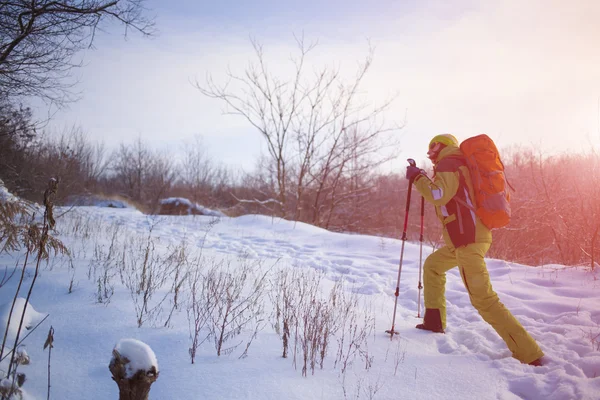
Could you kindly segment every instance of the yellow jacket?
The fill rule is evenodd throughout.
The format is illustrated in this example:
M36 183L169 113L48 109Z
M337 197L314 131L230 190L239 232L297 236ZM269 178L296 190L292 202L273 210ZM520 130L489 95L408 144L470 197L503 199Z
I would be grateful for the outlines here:
M470 174L459 148L448 146L442 150L434 164L434 176L432 180L423 175L417 176L414 183L416 188L426 200L435 206L436 213L443 225L443 237L446 245L451 249L457 248L474 243L492 243L492 232L481 222L472 209L474 205L474 194Z

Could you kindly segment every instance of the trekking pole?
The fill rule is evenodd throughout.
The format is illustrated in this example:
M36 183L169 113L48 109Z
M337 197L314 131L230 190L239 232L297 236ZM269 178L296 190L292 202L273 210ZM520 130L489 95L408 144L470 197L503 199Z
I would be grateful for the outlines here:
M385 331L391 335L392 339L394 335L399 333L395 331L395 321L399 291L399 287L400 283L402 266L403 262L403 257L405 245L407 238L407 232L408 220L411 198L413 180L411 179L409 182L406 205L403 231L399 265L396 288L395 293L395 302L393 314L392 326L390 330ZM407 159L408 163L412 166L416 166L416 162L412 159Z
M424 231L424 215L425 201L424 197L421 197L421 215L420 238L420 247L419 266L419 270L418 293L418 297L417 301L418 305L418 313L417 317L420 318L421 298L421 289L423 288L421 279L422 277L422 255L423 251Z

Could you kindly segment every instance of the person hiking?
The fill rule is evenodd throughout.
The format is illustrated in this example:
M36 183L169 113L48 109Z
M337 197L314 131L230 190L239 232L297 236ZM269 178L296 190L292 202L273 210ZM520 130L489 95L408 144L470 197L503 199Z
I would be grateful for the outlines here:
M485 321L491 325L505 342L514 357L523 363L537 366L541 365L543 353L539 346L507 308L500 301L498 296L492 287L484 258L492 243L491 231L480 220L473 210L474 193L470 174L456 138L448 133L433 137L429 144L428 158L433 162L434 168L433 180L429 179L423 170L411 165L407 167L406 178L413 183L425 200L435 206L436 213L443 226L443 237L445 246L437 250L426 258L423 269L425 313L423 323L416 326L416 328L444 334L446 326L446 305L445 294L446 272L457 266L471 302Z

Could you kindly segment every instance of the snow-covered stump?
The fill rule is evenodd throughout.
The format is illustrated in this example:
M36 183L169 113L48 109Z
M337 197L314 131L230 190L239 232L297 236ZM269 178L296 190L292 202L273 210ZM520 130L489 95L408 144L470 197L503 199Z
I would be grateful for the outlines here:
M157 379L159 374L158 365L155 354L148 345L135 339L121 339L117 344L113 350L113 356L110 362L109 366L113 379L117 384L119 388L119 400L147 400L151 386Z

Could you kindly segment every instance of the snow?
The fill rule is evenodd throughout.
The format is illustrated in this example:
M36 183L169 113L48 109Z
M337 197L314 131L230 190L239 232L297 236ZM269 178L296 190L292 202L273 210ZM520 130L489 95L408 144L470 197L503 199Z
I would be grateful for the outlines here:
M489 277L501 300L532 335L546 354L542 368L524 365L512 358L503 341L472 307L457 270L448 271L446 289L448 317L446 334L434 334L415 329L418 291L419 243L406 243L395 329L401 333L393 338L383 332L391 327L401 240L331 232L306 224L257 215L217 219L207 216L147 216L131 209L76 207L57 222L56 233L71 250L71 259L52 256L43 266L30 302L51 316L25 341L32 363L19 369L28 375L24 388L35 399L47 398L47 351L41 349L51 324L55 329L52 356L52 398L97 400L118 397L118 386L112 381L108 367L113 346L125 337L148 344L138 352L127 343L121 348L144 368L161 360L161 372L150 393L150 399L370 399L549 399L600 399L600 271L556 265L527 266L488 258ZM162 324L171 304L167 297L160 323L137 326L134 297L116 274L111 282L113 293L110 299L98 304L98 285L119 259L104 264L97 262L97 254L110 250L111 240L144 240L151 230L159 253L164 255L183 242L188 252L216 262L226 260L234 272L246 261L264 261L255 267L257 273L271 269L320 273L322 293L326 296L338 280L346 282L346 292L356 294L361 315L373 315L374 327L360 351L367 352L372 365L365 369L365 359L357 355L344 373L334 362L338 342L333 339L323 367L304 378L301 373L301 355L283 359L281 339L269 322L257 334L245 357L239 358L251 331L244 332L230 343L245 342L230 354L217 357L212 339L200 344L194 365L190 361L190 332L185 306L175 311L167 329ZM14 278L0 288L0 303L10 304L18 281ZM24 258L23 253L0 254L0 264L10 267ZM153 297L154 305L170 290L168 283ZM31 308L30 324L39 319ZM261 318L269 319L271 310L267 308ZM87 225L75 233L74 225ZM181 299L188 298L186 284ZM28 272L24 286L32 280ZM424 257L433 250L425 247Z
M192 211L195 211L202 215L205 215L217 217L224 217L225 215L221 212L217 210L213 210L205 207L197 203L192 203L189 199L185 198L177 197L172 197L168 198L162 199L158 202L162 205L172 204L176 206L180 205L180 204L188 208L188 213L192 215Z
M8 338L13 340L16 336L26 300L25 298L19 297L16 299L12 314L10 314L12 304L12 300L4 296L2 298L3 301L9 300L7 303L0 305L0 328L3 333L6 331L6 327L9 320L9 314L10 316L10 322L8 334ZM27 306L23 321L23 326L25 329L29 329L35 326L43 319L45 315L36 311L32 306L30 302ZM24 334L20 335L22 339Z
M0 203L3 204L7 203L14 202L18 199L8 191L4 185L3 181L1 179L0 182Z
M160 200L160 204L176 204L174 205L182 204L186 206L191 207L192 205L191 201L189 199L177 197L169 197L171 198L167 198Z
M7 389L11 388L12 386L12 381L7 379L2 379L0 382L0 387Z
M129 378L133 377L138 371L142 371L146 372L151 371L153 366L155 372L159 372L156 356L152 350L147 344L135 339L120 339L114 349L123 357L127 358L129 361L126 365L126 377Z
M122 199L112 198L107 198L99 196L91 195L86 196L73 196L68 198L64 203L68 206L92 206L99 207L122 208L129 208L134 209L135 207L126 201Z

